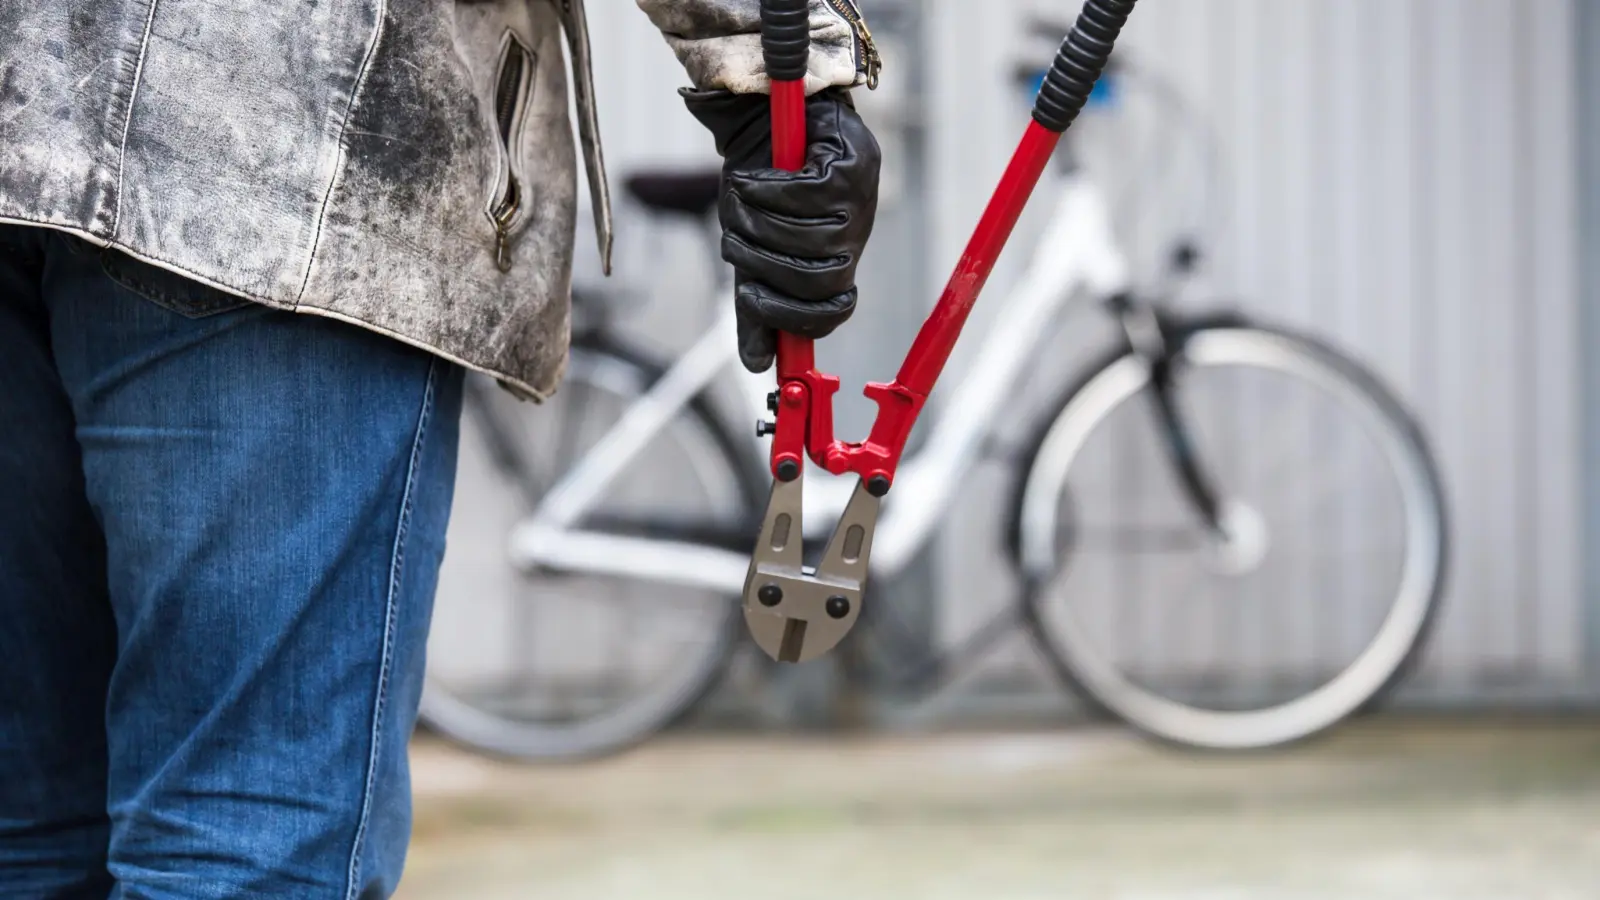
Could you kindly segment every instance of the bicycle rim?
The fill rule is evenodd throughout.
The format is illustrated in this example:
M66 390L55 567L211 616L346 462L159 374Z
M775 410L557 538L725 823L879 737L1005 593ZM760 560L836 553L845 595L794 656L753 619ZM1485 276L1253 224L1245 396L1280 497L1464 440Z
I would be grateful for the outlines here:
M1147 409L1148 364L1125 353L1090 376L1069 398L1042 437L1025 482L1018 522L1020 560L1034 589L1031 609L1041 641L1059 672L1102 707L1148 734L1183 745L1219 749L1264 748L1300 740L1328 729L1386 691L1413 659L1433 618L1446 551L1443 496L1426 443L1401 406L1361 368L1314 341L1267 329L1224 327L1195 330L1184 338L1177 379L1179 401L1189 406L1202 464L1212 466L1232 530L1226 541L1209 537L1177 488ZM1286 511L1311 495L1315 514L1296 533ZM1361 479L1327 488L1326 480L1348 468L1360 470ZM1287 474L1286 488L1273 489L1260 472ZM1357 620L1356 610L1370 612L1370 627ZM1201 386L1223 384L1209 399ZM1159 612L1133 606L1149 599Z

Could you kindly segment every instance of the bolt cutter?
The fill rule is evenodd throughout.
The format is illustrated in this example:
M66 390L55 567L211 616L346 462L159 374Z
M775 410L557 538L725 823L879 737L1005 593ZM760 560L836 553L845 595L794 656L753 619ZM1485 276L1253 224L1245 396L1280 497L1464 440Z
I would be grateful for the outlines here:
M812 661L835 648L859 620L881 500L893 487L896 470L910 432L951 353L974 304L1062 136L1086 103L1137 0L1088 0L1040 86L1030 124L937 305L918 333L894 382L869 384L864 392L880 409L866 441L844 443L833 436L833 398L841 386L838 378L817 371L812 340L779 333L776 363L778 390L768 399L776 421L760 425L759 433L772 436L771 467L774 481L744 586L743 603L746 622L758 646L781 663ZM762 44L771 90L774 167L792 172L803 168L807 149L804 82L810 53L809 0L761 0ZM818 563L812 568L803 560L802 475L806 458L833 476L855 475L859 482Z

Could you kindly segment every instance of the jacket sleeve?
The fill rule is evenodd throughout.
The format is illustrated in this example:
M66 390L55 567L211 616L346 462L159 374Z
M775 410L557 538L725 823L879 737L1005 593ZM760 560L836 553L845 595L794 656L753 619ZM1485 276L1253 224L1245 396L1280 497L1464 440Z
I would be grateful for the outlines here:
M697 90L727 90L737 93L766 93L769 89L760 42L760 0L636 0L639 6L660 29ZM830 86L853 86L876 81L879 59L870 34L854 0L810 0L812 51L806 85L809 94Z

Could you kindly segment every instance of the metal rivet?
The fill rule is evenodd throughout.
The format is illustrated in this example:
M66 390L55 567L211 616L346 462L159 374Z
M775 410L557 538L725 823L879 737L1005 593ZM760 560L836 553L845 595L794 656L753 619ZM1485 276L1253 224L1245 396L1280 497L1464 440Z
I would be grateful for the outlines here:
M775 584L767 584L758 590L758 598L762 605L769 607L773 607L778 605L783 601L784 595L782 588Z

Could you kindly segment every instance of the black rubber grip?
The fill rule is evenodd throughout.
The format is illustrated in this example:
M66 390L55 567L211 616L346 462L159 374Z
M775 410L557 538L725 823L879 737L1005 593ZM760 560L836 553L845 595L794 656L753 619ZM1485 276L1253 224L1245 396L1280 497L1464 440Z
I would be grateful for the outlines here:
M762 44L767 72L771 79L777 81L800 81L807 75L810 47L809 0L761 0Z
M1136 0L1087 0L1074 27L1063 43L1041 88L1034 108L1033 117L1040 125L1057 133L1065 132L1081 112L1111 56L1116 41L1134 8Z

